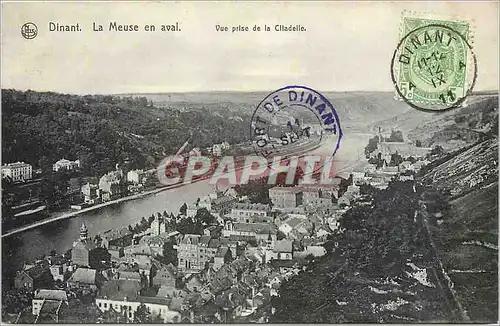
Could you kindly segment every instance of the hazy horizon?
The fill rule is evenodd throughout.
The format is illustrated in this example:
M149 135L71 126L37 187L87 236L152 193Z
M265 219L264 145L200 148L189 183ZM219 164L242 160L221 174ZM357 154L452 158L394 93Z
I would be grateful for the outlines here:
M76 96L97 95L123 96L132 95L156 95L179 94L198 94L221 93L261 93L268 94L275 91L277 89L271 90L217 90L195 91L170 91L148 92L136 92L114 93L86 93L66 92L51 90L24 89L1 87L2 90L13 90L23 92L32 91L42 93L54 93L66 95L78 95ZM347 91L331 90L322 90L314 89L321 93L380 93L395 94L395 91L384 91L362 90L351 90ZM490 89L492 90L483 90L473 91L470 96L476 95L496 93L496 95L500 95L500 90ZM308 86L306 85L297 85L300 86ZM289 85L284 85L281 87L288 86Z

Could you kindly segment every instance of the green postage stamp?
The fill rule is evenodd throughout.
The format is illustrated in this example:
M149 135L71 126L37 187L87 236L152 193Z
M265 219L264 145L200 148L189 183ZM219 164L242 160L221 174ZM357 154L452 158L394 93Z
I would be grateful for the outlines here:
M461 106L474 87L476 72L476 61L472 48L471 27L468 22L455 20L445 20L433 18L429 15L417 16L404 13L400 30L400 40L392 60L391 72L398 99L402 99L412 106L420 109L431 110L442 110Z

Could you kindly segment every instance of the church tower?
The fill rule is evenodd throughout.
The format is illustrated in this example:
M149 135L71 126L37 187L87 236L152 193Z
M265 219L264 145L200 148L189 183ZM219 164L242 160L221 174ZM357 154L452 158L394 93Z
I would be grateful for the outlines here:
M86 267L90 267L90 251L96 247L92 241L88 241L88 229L83 221L80 230L80 236L78 240L73 243L72 255L72 259L73 263L79 266Z
M87 242L88 236L88 230L84 222L82 222L82 224L80 228L80 241L83 242Z

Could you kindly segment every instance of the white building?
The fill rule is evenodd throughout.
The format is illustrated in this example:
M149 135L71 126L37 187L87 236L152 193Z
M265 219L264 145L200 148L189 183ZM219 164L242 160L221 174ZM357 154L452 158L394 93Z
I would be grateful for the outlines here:
M196 216L197 212L199 208L196 204L188 205L186 212L187 217L191 218Z
M270 205L261 204L257 203L237 203L232 207L231 212L231 217L236 219L240 222L245 223L254 223L254 217L265 217L269 215L271 211Z
M79 160L73 161L68 160L63 158L55 163L53 166L53 171L58 172L56 171L65 170L69 170L67 171L78 169L76 168L80 168L80 162Z
M2 178L9 177L13 182L28 180L32 179L32 165L22 162L15 162L17 163L12 163L2 166Z
M137 184L141 184L145 182L146 175L144 171L139 169L137 170L132 170L127 173L127 181L133 183Z
M94 184L87 183L82 186L81 191L84 197L84 202L90 204L94 204L96 200L100 197L100 190L98 185Z
M169 307L171 300L165 298L155 297L146 297L140 296L140 291L142 287L139 280L110 280L102 287L96 299L96 306L103 312L108 311L112 308L115 311L126 315L130 321L133 321L137 308L143 303L153 315L160 315L165 323L180 322L180 314L178 311L172 310Z
M214 156L218 156L218 157L222 156L222 148L221 144L214 144L212 148L212 153Z
M292 260L293 254L293 249L292 242L288 240L278 240L280 241L275 241L273 250L270 254L266 259L267 261L272 260Z

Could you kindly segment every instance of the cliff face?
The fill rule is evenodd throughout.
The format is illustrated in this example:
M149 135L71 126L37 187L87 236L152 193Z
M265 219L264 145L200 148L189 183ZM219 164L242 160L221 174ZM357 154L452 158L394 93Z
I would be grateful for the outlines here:
M497 321L498 315L498 169L498 138L492 138L478 143L431 169L423 176L422 182L433 185L436 190L449 192L449 209L447 214L442 215L432 211L432 194L427 192L426 199L430 202L428 216L430 236L435 246L438 258L442 264L443 272L451 290L450 295L457 304L464 321L485 322Z

